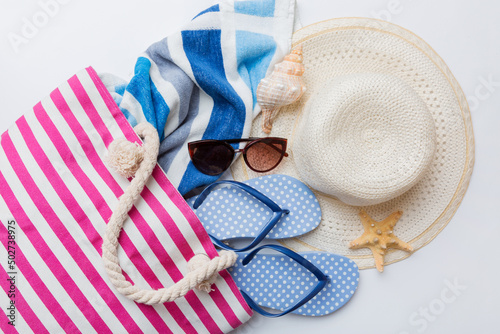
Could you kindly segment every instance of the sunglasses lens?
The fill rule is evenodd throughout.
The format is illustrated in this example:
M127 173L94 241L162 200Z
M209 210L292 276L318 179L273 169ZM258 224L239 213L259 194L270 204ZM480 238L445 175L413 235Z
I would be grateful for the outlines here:
M197 143L189 146L189 148L191 159L195 167L203 173L209 175L218 175L225 171L230 165L234 156L234 151L225 144L217 142L206 142L204 143Z
M268 140L264 139L256 142L247 146L246 151L246 160L248 165L254 170L258 172L266 172L276 167L280 162L286 150L286 142L282 140Z

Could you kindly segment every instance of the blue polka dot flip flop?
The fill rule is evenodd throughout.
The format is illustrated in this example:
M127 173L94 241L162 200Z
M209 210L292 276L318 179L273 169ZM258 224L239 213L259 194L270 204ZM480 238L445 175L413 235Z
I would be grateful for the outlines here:
M313 192L302 182L292 177L285 175L268 175L248 180L243 183L234 181L221 181L211 184L199 195L189 199L188 204L192 207L215 244L219 247L236 251L245 251L254 248L265 238L270 239L281 239L299 236L311 231L317 227L321 220L321 210L318 202ZM253 240L248 246L240 249L233 249L221 241L238 238L252 238Z
M359 279L359 271L357 265L351 260L345 257L324 252L309 252L298 254L284 247L276 245L266 245L255 249L249 253L238 253L238 259L235 265L228 269L246 301L255 311L266 316L275 317L289 313L293 313L309 316L322 316L336 311L349 301L357 288ZM272 249L283 254L257 254L260 250L265 248ZM280 313L271 313L261 308L264 307L283 312Z

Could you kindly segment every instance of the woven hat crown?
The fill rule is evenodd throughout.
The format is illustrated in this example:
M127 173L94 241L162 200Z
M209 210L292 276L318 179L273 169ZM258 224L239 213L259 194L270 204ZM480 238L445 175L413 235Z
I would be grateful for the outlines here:
M302 118L299 122L293 153L300 178L311 187L328 195L334 196L346 204L358 206L372 205L384 202L403 194L420 180L427 170L434 156L436 144L436 133L433 119L424 102L410 86L400 79L391 75L371 73L361 73L336 77L329 80L307 101Z
M435 150L430 163L419 181L401 195L375 205L362 207L374 219L380 221L397 211L404 212L394 229L396 235L417 250L429 243L447 225L462 201L471 177L474 163L474 137L470 113L465 96L449 68L430 46L417 36L405 29L384 21L361 18L343 18L318 22L294 33L292 48L302 45L305 72L302 78L307 90L300 101L281 108L279 115L274 121L271 136L289 138L288 157L271 173L289 175L300 179L312 188L321 206L322 220L317 229L301 237L281 240L283 244L297 251L325 251L344 255L355 260L360 269L375 266L371 249L349 249L348 244L364 232L359 216L360 207L339 200L341 192L332 185L336 164L347 163L338 159L350 159L348 146L344 146L342 155L330 153L335 139L350 138L354 144L365 142L356 146L354 152L362 151L371 157L370 145L382 148L380 144L388 139L381 135L400 133L406 141L415 140L415 128L404 131L384 123L384 127L378 127L374 117L370 118L374 123L370 128L353 116L367 115L356 110L358 101L374 101L368 89L361 95L358 86L363 78L357 77L352 89L346 91L347 100L337 93L344 84L333 79L357 74L365 76L377 73L392 77L394 84L384 84L375 98L383 105L386 115L398 116L387 95L397 97L396 101L403 101L414 92L420 97L431 115L435 132ZM240 181L262 176L246 167L241 157L231 168L234 179ZM385 257L385 265L407 258L409 253L399 250L389 250ZM394 171L395 165L405 167L398 159L409 154L405 153L389 155L378 163L393 163L388 168ZM341 110L337 105L345 109L356 111L350 116L337 117L339 124L332 127L334 115L329 113ZM345 188L353 189L352 185L342 179L352 176L361 179L357 172L347 170L344 176L334 178ZM260 115L253 123L250 136L263 136ZM316 118L318 130L308 129L311 117ZM366 167L365 173L372 173L367 163L362 166L354 164L352 168ZM381 181L378 190L388 193ZM397 96L395 89L402 89L404 94ZM326 139L316 139L322 132ZM410 103L416 109L418 102ZM403 129L405 122L399 121ZM391 173L386 173L389 181ZM415 168L411 162L408 167ZM356 98L364 95L364 99Z

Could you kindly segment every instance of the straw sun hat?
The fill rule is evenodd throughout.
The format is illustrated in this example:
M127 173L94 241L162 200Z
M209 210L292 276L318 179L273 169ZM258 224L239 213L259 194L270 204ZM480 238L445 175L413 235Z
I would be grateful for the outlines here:
M293 47L302 45L305 72L302 78L308 90L298 102L282 108L274 122L270 136L289 138L289 155L272 173L291 175L305 182L315 193L322 208L322 221L318 228L302 237L282 240L283 245L297 251L321 250L351 257L362 268L374 267L374 259L370 248L350 249L349 243L362 235L364 230L359 214L362 209L379 222L398 210L404 212L394 228L394 234L417 250L431 241L447 225L463 199L471 176L474 160L474 140L469 108L460 86L441 58L423 40L401 27L379 20L359 18L344 18L329 20L308 26L296 32L293 37ZM240 158L231 168L234 179L240 181L262 176L248 169ZM390 248L385 255L385 265L407 258L410 253ZM253 122L251 136L264 137L260 117Z

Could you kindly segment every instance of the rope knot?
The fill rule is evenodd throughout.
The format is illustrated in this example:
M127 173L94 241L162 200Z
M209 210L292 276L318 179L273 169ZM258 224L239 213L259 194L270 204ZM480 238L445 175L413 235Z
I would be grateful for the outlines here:
M118 138L111 143L108 148L108 153L107 162L109 166L113 168L121 175L127 178L130 178L134 176L139 168L144 158L144 148L137 143L130 142L124 138Z
M197 254L188 261L188 268L189 272L192 272L199 268L208 266L210 259L206 254ZM212 291L211 285L214 284L217 278L218 274L216 271L215 273L208 277L196 286L196 289L207 292L208 293Z

